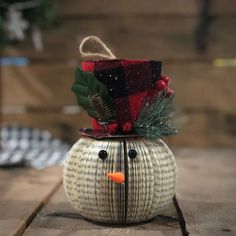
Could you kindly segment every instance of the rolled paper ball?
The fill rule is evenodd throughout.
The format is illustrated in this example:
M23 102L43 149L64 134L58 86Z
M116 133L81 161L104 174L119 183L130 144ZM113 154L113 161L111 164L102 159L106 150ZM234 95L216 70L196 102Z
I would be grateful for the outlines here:
M122 131L124 132L128 132L132 130L132 124L128 122L122 125Z

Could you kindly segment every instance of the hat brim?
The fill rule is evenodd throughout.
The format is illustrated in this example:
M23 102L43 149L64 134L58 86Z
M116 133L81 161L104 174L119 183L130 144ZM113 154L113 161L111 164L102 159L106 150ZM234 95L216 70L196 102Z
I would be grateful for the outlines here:
M84 129L80 129L81 134L84 136L93 138L98 139L103 139L112 138L110 139L119 138L131 138L144 137L142 136L141 136L135 133L130 133L123 135L125 134L113 134L107 133L103 131L96 131L90 128L82 128Z

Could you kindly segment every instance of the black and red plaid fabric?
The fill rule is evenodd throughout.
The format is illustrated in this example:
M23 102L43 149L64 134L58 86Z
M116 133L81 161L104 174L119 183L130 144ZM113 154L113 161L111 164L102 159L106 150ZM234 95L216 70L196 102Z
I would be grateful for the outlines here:
M96 78L101 82L107 86L109 94L114 100L114 108L116 112L117 116L117 124L123 124L127 122L133 123L137 119L140 112L142 103L144 98L148 95L154 86L156 81L161 78L161 65L162 65L160 61L147 61L125 60L113 60L89 61L82 62L82 70L87 71L93 72Z

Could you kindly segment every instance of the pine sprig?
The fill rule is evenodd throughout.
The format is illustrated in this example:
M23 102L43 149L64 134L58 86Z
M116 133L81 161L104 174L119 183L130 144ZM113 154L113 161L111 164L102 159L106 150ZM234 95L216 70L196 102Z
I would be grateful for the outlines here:
M91 105L94 110L95 111L99 121L102 122L106 122L112 120L112 119L114 115L111 107L109 107L101 97L99 94L94 94L96 95L91 95L88 97Z
M158 94L158 95L151 99L144 101L143 106L138 119L137 120L134 126L138 134L141 135L145 136L149 138L159 138L163 136L167 136L172 135L177 133L177 130L171 120L172 116L174 110L173 101L174 96L172 95L168 97L165 92L162 92Z

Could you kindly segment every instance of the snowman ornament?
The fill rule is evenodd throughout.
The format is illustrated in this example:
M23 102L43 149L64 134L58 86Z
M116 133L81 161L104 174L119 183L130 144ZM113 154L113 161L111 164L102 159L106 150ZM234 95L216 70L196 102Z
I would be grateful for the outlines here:
M83 216L88 219L100 222L115 224L126 224L142 222L152 219L167 207L172 200L175 192L176 166L175 158L169 148L160 138L161 136L175 134L176 130L171 122L173 91L168 86L171 79L161 75L161 61L142 61L111 59L106 60L89 60L82 62L82 69L77 69L75 73L75 81L72 88L76 95L78 104L85 109L92 118L92 129L83 129L81 138L73 145L66 158L63 175L63 181L65 192L70 203Z

